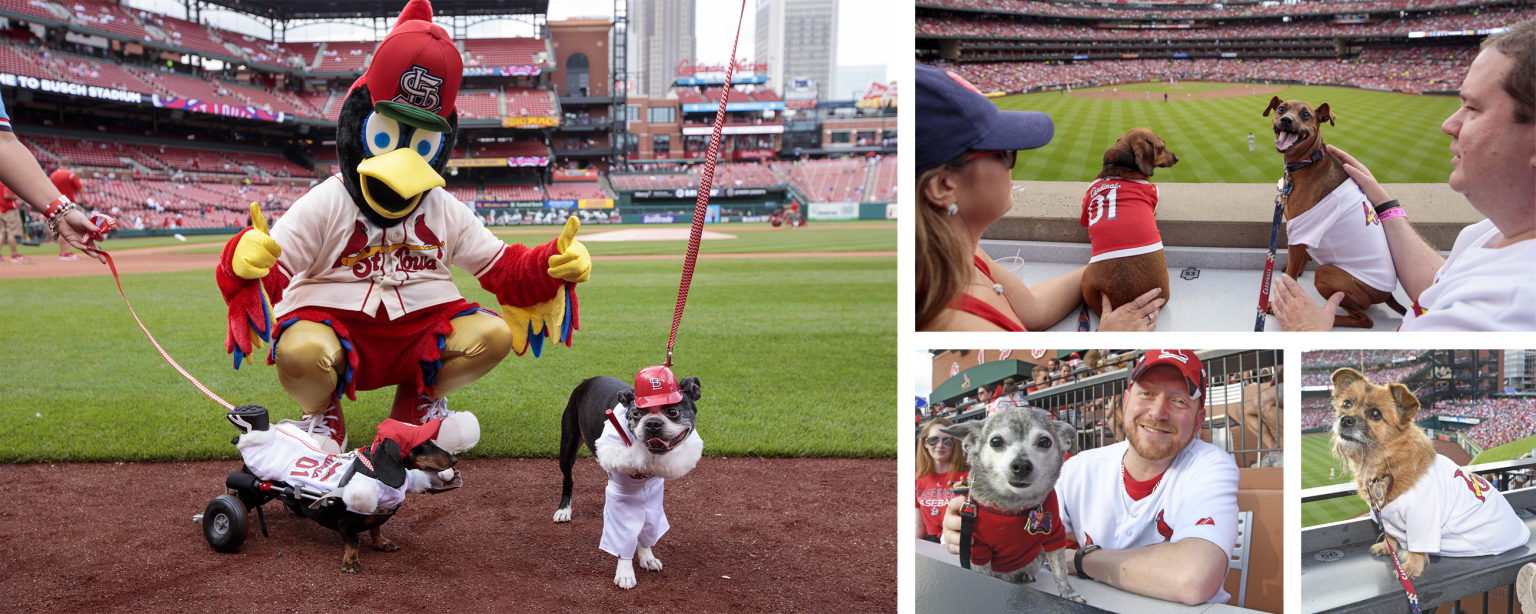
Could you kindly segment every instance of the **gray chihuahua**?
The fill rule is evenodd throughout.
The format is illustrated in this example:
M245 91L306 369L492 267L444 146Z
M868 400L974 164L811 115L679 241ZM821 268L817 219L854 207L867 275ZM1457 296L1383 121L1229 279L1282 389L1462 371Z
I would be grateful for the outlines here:
M1036 408L1006 408L981 421L970 421L940 428L943 432L959 439L972 467L969 478L971 499L977 504L976 528L972 547L973 569L1011 583L1032 583L1044 560L1048 560L1060 597L1082 603L1086 601L1069 584L1063 547L1047 552L1041 544L1065 538L1057 507L1046 503L1052 493L1066 455L1075 451L1075 428ZM1040 554L1016 569L1020 557L1037 548ZM991 544L986 539L1007 536Z

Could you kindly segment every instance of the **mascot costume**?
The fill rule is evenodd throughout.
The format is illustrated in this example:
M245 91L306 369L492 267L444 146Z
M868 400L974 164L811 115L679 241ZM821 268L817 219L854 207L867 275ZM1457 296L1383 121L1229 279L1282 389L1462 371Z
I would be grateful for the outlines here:
M445 191L442 173L453 148L457 126L455 101L462 74L462 58L446 30L433 22L427 0L410 0L343 102L336 137L341 170L297 200L269 235L257 210L252 225L228 241L215 275L229 310L226 350L234 355L235 369L264 341L270 344L266 363L276 365L281 385L304 411L299 425L328 453L346 449L346 429L340 405L341 395L356 401L355 391L397 386L390 419L417 425L453 414L471 444L478 439L478 423L469 412L448 412L444 396L490 372L511 350L521 356L530 346L538 357L546 335L568 345L578 325L575 285L590 278L591 258L575 237L579 221L570 217L560 237L536 248L505 244L477 221L473 211ZM471 272L502 307L500 316L465 300L456 289L448 265Z

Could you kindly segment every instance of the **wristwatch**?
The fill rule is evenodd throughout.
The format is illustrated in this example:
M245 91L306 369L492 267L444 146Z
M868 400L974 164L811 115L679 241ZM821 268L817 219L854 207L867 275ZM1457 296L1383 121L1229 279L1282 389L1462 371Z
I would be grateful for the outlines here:
M1101 549L1101 545L1092 544L1078 550L1075 555L1074 560L1077 575L1081 578L1089 580L1095 580L1085 572L1082 565L1084 557L1087 553Z

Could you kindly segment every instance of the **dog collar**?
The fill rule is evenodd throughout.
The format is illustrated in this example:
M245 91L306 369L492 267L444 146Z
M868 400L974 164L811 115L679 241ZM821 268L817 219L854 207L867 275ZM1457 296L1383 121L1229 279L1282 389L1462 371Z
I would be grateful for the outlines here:
M1285 170L1288 172L1294 172L1306 167L1322 159L1326 156L1326 145L1320 142L1319 149L1306 159L1301 161L1285 164Z

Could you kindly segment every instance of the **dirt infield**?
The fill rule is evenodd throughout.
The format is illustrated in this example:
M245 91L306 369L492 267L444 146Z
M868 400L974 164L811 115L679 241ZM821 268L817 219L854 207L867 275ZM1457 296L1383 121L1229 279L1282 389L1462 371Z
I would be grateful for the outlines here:
M1235 85L1225 89L1193 93L1169 93L1169 99L1205 99L1277 94L1288 88L1281 86L1257 86ZM1160 93L1152 93L1149 97L1147 92L1118 91L1108 90L1093 90L1084 92L1074 92L1069 95L1078 97L1119 100L1158 100L1162 97Z
M1463 448L1452 442L1431 438L1433 442L1436 452L1441 455L1445 456L1459 466L1466 466L1471 462L1472 458Z
M271 537L262 537L253 513L242 550L224 555L210 549L191 517L222 491L222 480L240 461L151 464L0 464L0 594L5 594L5 612L544 612L890 612L896 610L895 473L895 460L705 458L694 472L666 488L670 529L654 550L665 567L660 573L636 569L639 586L626 592L612 584L615 559L599 550L605 473L587 457L577 462L573 522L555 525L550 519L558 501L560 474L555 460L467 460L461 463L467 486L438 496L413 494L382 533L403 547L399 553L382 553L363 546L361 575L341 574L341 537L271 502L264 507Z
M218 261L218 253L180 253L173 251L200 247L200 244L113 251L112 255L121 274L167 272L202 269L212 272ZM110 275L110 270L104 265L92 259L85 258L71 262L60 261L53 257L37 257L32 264L0 263L0 280L49 277L69 277L95 275ZM845 252L771 252L700 254L700 259L814 258L831 258L897 256L897 251L849 251ZM629 255L593 256L594 261L683 259L683 254L652 254L648 255Z

